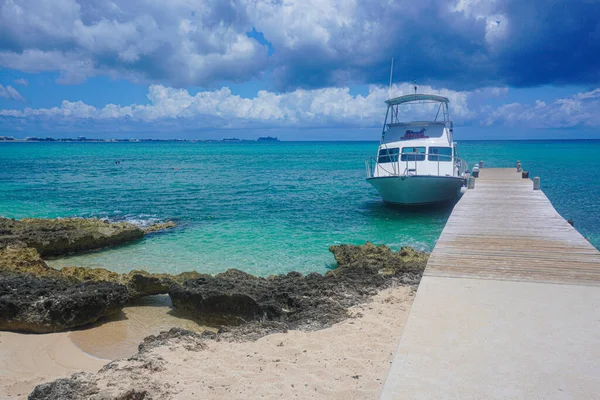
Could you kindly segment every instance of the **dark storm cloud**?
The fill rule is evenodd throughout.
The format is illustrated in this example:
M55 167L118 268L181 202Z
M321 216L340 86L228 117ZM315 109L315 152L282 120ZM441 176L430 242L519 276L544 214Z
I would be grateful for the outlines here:
M394 56L396 81L416 81L461 90L494 85L524 86L574 84L597 85L600 79L600 1L534 0L527 1L459 0L451 3L441 0L414 0L356 2L332 0L286 2L247 0L212 0L159 2L47 0L3 1L0 5L0 66L28 72L60 71L63 83L76 83L95 75L108 75L144 82L159 82L176 87L195 86L211 87L225 80L242 82L267 74L272 89L287 90L370 83L385 84L389 77L390 60ZM247 32L265 35L266 46Z
M336 30L326 46L313 42L304 47L288 48L275 46L279 66L276 70L277 85L281 88L314 87L355 83L372 83L385 84L389 78L390 61L394 56L394 75L399 80L437 84L456 89L467 89L491 85L532 86L548 84L599 84L600 77L600 1L527 1L473 2L472 8L467 1L462 9L448 7L444 1L403 1L383 4L372 2L362 4L356 14L363 18L356 18L351 25Z
M503 79L506 84L516 86L531 86L547 84L598 84L600 80L600 1L593 0L583 1L565 1L549 0L519 1L514 0L501 3L501 11L510 17L510 31L507 39L493 59L498 68L500 75L497 79Z
M363 83L386 84L389 78L390 62L394 58L394 81L441 82L460 81L462 85L475 74L480 81L472 85L482 86L492 80L482 72L490 69L485 40L485 22L450 10L444 2L436 1L403 1L391 3L364 3L356 12L357 17L351 25L343 27L332 36L326 48L315 42L305 48L281 49L278 62L283 65L276 70L277 83L284 87L304 86L309 87Z

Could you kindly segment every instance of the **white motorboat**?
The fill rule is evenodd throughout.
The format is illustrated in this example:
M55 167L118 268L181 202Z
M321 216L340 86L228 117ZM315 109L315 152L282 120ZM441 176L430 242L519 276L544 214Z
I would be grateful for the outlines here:
M449 118L448 99L441 96L415 93L386 100L387 110L378 155L370 158L366 161L367 181L377 189L384 202L402 205L418 205L453 201L457 199L464 183L468 165L459 158L457 142L453 142L453 125ZM398 119L398 107L406 107L411 111L418 107L436 114L434 120L424 121L402 122Z

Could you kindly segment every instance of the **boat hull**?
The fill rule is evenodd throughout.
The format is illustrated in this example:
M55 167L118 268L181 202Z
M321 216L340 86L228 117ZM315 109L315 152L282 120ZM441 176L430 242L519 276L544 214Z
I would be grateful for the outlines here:
M412 176L401 176L379 177L367 179L379 192L384 202L392 204L405 205L420 205L445 202L456 200L460 193L463 183L463 179L458 177L442 176L424 176L414 175Z

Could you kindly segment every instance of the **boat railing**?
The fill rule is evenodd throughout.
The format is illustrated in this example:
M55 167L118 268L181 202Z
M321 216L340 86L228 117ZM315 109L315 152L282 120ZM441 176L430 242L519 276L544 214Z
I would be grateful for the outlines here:
M407 153L381 156L374 156L367 159L365 163L367 179L375 177L378 167L384 174L378 173L376 177L389 176L406 176L419 175L419 168L420 164L423 172L423 162L428 164L437 163L437 175L441 177L440 170L440 162L443 168L451 160L453 167L453 176L463 177L468 169L468 164L460 158L455 156L444 155L437 153L422 152L424 153ZM379 162L380 157L388 160L393 157L398 159L393 161ZM401 155L406 156L406 160L401 160ZM431 171L428 167L428 175L431 175Z

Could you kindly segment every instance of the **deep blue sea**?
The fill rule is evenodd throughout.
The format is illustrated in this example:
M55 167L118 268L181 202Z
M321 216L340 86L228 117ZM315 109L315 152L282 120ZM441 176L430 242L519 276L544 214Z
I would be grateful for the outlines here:
M327 247L341 243L361 244L369 241L397 248L406 244L421 249L432 250L452 208L404 210L384 205L375 190L365 180L364 160L377 152L377 142L285 142L265 144L167 142L143 143L0 143L0 215L7 217L97 217L146 224L157 221L176 220L180 226L170 232L151 235L138 242L112 249L51 261L54 266L74 265L104 267L120 272L132 269L175 273L190 270L211 273L237 268L256 274L265 275L297 270L302 272L323 271L335 261ZM574 220L576 228L598 248L600 243L600 141L459 141L461 155L471 165L483 159L486 167L513 167L518 158L532 176L541 176L543 190L563 217Z

